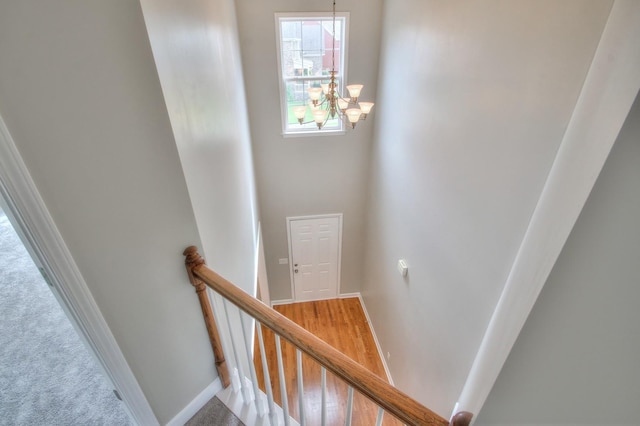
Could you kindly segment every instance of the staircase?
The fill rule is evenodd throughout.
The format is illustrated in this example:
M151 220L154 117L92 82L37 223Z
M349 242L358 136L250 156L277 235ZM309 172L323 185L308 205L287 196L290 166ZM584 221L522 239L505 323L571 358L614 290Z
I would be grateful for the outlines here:
M196 247L190 246L184 252L188 276L198 295L214 355L216 367L224 388L217 397L247 425L296 425L304 426L310 420L323 426L331 424L327 417L327 401L326 374L330 372L344 382L348 388L345 426L351 426L353 410L353 397L356 392L363 395L378 406L376 426L381 425L385 416L391 416L410 426L434 425L441 426L468 426L472 417L471 413L459 412L448 421L388 383L315 336L245 292L206 266ZM322 376L321 392L319 396L321 411L320 419L307 419L304 414L304 379L302 367L302 353L319 363ZM262 325L274 332L282 406L275 405L264 346ZM281 348L281 337L296 347L298 364L295 380L287 382L284 376ZM266 394L259 390L256 370L253 363L253 333L257 334L263 368ZM287 398L287 384L293 386L294 382L298 389L300 413L299 423L290 416ZM212 309L206 290L208 286L215 292L214 303L217 309ZM231 354L228 360L224 354Z

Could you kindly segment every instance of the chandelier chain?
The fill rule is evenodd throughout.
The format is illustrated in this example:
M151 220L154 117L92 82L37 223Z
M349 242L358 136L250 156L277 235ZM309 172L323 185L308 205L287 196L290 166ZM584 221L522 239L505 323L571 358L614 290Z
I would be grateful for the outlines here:
M332 71L336 72L335 71L335 49L336 27L336 0L333 0L333 19L332 40Z

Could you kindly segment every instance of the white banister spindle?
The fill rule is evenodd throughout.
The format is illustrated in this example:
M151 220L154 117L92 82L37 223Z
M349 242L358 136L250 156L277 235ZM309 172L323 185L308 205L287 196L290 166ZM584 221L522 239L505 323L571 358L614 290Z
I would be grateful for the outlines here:
M250 337L247 332L246 314L239 310L239 312L244 340L246 354L249 365L255 404L259 416L262 417L266 412L266 408L261 397L258 385L257 376L253 359L252 346L250 341Z
M279 335L276 334L275 337L276 350L278 365L279 377L282 403L283 414L285 426L290 426L290 419L287 396L286 386L282 356L281 344Z
M376 422L376 426L381 426L382 424L383 417L384 413L384 409L381 407L378 408L378 413Z
M298 349L296 350L297 356L297 375L298 393L299 415L299 420L300 426L305 426L304 398L303 374L302 365L302 352Z
M257 331L261 357L264 380L269 412L269 416L270 420L272 426L278 426L277 417L273 395L272 387L268 365L266 355L262 330L262 324L256 321L256 327Z
M349 386L348 390L347 411L346 415L345 426L351 426L352 419L353 403L353 387Z
M326 371L325 367L321 367L321 426L326 426Z
M243 369L242 364L239 358L239 352L236 340L234 336L234 332L232 329L230 318L229 316L228 303L226 299L224 299L223 302L225 314L227 322L228 330L230 336L233 349L233 352L240 383L240 387L244 403L246 405L250 404L251 400L250 395L250 391L246 384L245 377Z
M207 290L214 307L212 310L213 315L219 331L220 343L224 354L231 354L232 351L229 345L228 339L225 338L222 327L224 323L228 325L228 321L226 321L226 315L223 319L222 314L223 309L219 309L223 306L225 299L219 294L207 288ZM239 382L233 378L236 377L231 373L230 378L231 386L234 392L239 392ZM231 364L229 361L227 365Z

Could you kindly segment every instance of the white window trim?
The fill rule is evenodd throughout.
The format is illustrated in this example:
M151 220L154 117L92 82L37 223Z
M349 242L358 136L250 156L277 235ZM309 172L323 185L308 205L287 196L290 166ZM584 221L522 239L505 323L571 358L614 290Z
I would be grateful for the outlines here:
M293 137L318 136L327 136L344 135L346 132L345 123L340 120L340 129L312 129L300 127L300 130L291 129L287 130L288 109L286 99L286 90L285 81L282 72L282 62L281 41L280 20L298 20L320 18L330 18L333 16L332 12L299 12L295 13L275 13L275 23L279 93L281 108L281 120L282 136L286 138ZM350 12L336 12L336 18L344 19L344 30L340 60L342 66L343 72L338 74L340 77L340 83L338 89L341 94L345 92L348 72L348 64L346 59L348 55L349 22Z

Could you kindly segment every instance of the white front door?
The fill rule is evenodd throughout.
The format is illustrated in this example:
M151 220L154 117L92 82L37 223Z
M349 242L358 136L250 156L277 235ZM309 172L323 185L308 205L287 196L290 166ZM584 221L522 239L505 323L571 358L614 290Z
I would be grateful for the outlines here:
M294 297L295 301L304 301L325 299L337 297L340 271L341 215L334 215L310 218L289 218L290 252Z

